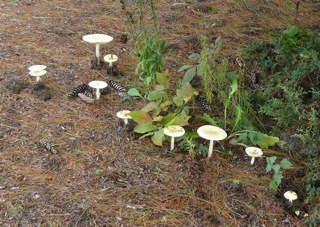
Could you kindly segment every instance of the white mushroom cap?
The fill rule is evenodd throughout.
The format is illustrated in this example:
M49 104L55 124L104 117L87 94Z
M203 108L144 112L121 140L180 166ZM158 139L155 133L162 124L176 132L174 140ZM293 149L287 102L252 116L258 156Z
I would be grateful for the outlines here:
M164 127L164 134L171 137L179 137L185 134L185 131L183 127L178 125L172 125Z
M205 125L198 128L197 132L200 137L204 138L204 139L217 141L225 139L227 137L227 133L221 128L216 126L209 125Z
M45 70L41 70L39 71L31 71L30 70L29 75L38 77L43 75L47 73L47 71Z
M114 38L108 35L100 34L90 34L88 35L83 36L83 40L90 43L95 44L103 44L111 42L113 39Z
M124 110L117 112L117 114L116 114L118 118L123 119L125 124L128 124L128 119L131 119L131 116L127 115L132 111L128 110Z
M104 60L109 63L112 62L110 63L117 61L118 60L118 56L113 54L108 54L104 56Z
M297 193L293 191L288 191L284 193L284 197L290 201L291 203L294 199L295 201L298 197Z
M32 65L34 66L30 66L28 69L33 72L40 71L41 71L45 70L47 66L43 65Z
M128 110L124 110L117 112L117 117L121 118L122 119L131 119L131 116L127 115L132 111Z
M259 148L255 147L247 147L245 150L248 156L253 157L259 157L263 155L263 151Z
M108 85L106 82L102 81L95 80L97 81L93 81L89 82L89 86L96 89L102 89L107 87Z

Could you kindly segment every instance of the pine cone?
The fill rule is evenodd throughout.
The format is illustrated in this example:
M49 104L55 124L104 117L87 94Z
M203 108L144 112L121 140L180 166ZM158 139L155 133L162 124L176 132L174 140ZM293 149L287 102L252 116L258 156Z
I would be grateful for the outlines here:
M197 97L197 100L200 106L206 110L206 111L210 112L211 110L211 108L209 104L207 103L206 98L200 95Z
M57 154L57 150L53 147L52 146L47 140L43 139L42 140L41 138L40 143L47 151L49 151L54 154Z
M110 80L109 83L110 87L117 91L121 92L125 92L126 90L123 86L119 84L119 83L112 80Z
M78 95L84 102L92 104L92 102L93 104L95 100L94 100L93 96L90 92L86 91L84 92L86 93L78 93ZM87 94L89 93L90 95Z
M68 97L77 97L78 95L78 93L82 93L89 90L89 86L88 85L83 83L84 84L80 84L72 88L66 95Z

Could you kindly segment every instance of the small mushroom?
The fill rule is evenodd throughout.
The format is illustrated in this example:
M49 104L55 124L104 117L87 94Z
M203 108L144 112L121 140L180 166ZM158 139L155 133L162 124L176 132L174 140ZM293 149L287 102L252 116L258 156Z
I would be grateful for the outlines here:
M164 127L164 134L171 137L171 141L170 150L172 151L174 148L174 139L175 137L179 137L185 134L185 131L183 127L178 125L172 125Z
M85 41L96 45L96 56L98 64L100 64L100 44L105 44L111 42L113 39L114 38L108 35L100 34L89 34L91 35L87 35L83 36L83 40Z
M112 63L117 61L118 60L118 56L113 54L109 54L104 56L104 62L105 60L108 64L109 62L109 67L112 67Z
M253 165L256 157L261 157L263 155L263 151L259 148L255 147L248 147L244 150L246 151L247 155L251 157L251 165Z
M132 111L128 110L124 110L117 112L117 117L124 120L124 124L127 125L128 123L128 119L131 119L131 116L129 116L129 113Z
M205 125L198 128L197 132L199 136L210 141L208 153L208 157L209 159L212 155L213 149L213 145L214 141L217 141L225 139L227 137L227 133L221 128L216 126L209 125Z
M39 78L47 73L47 71L46 70L43 70L39 71L30 71L29 74L31 76L35 76L36 78L36 82L42 81L41 80L41 78Z
M103 81L100 81L96 80L98 81L93 81L89 82L89 86L92 88L96 89L96 98L97 100L100 99L100 89L106 88L108 85L107 83Z
M296 192L292 191L288 191L284 193L284 197L289 200L289 202L293 203L292 202L292 201L297 199L298 197Z

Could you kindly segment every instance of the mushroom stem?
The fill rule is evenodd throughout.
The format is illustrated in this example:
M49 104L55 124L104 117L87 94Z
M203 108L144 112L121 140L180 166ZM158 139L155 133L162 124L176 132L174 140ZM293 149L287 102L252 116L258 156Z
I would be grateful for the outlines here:
M40 82L41 80L40 76L37 76L36 78L36 82Z
M112 67L112 62L109 62L109 67Z
M96 98L97 100L100 99L100 89L98 88L96 88Z
M255 160L255 157L252 157L251 160L251 165L253 165Z
M98 64L100 63L100 44L96 44L96 56Z
M174 137L171 137L171 141L170 148L171 152L174 148Z
M125 118L124 120L124 124L127 125L128 123L128 118Z
M209 159L212 155L213 151L213 147L214 141L212 140L210 140L208 153L208 157Z

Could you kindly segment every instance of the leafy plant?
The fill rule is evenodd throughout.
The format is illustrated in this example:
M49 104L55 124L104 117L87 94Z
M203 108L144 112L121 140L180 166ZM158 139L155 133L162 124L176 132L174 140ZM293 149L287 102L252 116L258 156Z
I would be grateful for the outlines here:
M278 187L281 183L283 178L282 170L288 169L288 168L292 166L292 164L287 158L280 160L282 161L278 164L275 164L277 157L273 156L272 157L268 157L266 158L267 164L266 171L267 173L273 170L273 178L270 183L269 186L269 187L275 191L277 191Z

